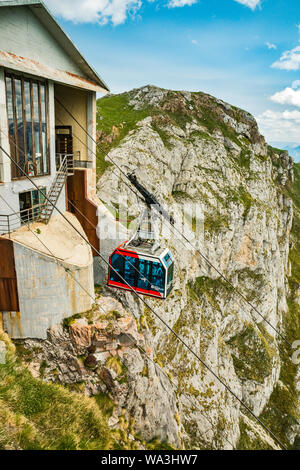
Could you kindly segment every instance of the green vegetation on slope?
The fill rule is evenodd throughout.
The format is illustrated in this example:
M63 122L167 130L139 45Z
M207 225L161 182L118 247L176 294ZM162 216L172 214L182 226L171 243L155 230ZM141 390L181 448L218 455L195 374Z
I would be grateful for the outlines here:
M213 97L201 92L194 92L190 94L190 102L183 93L179 91L163 90L165 95L158 105L148 105L146 98L143 103L142 88L140 94L140 101L138 109L133 106L129 105L130 100L137 94L137 90L115 95L110 95L97 100L97 126L99 141L105 153L118 146L121 140L131 131L135 131L137 122L149 116L153 118L152 127L160 136L166 148L172 148L171 137L166 130L166 125L173 125L185 130L187 123L197 122L199 126L206 128L208 132L202 131L195 131L190 138L200 137L204 140L215 141L211 134L218 130L241 149L241 157L235 157L235 164L240 168L249 171L250 162L249 141L248 137L238 138L236 131L224 119L224 113L239 122L251 124L251 139L255 141L259 135L257 127L246 112L237 108L228 106L225 109L224 105ZM97 158L98 175L101 176L110 164L104 157L103 152L98 151ZM176 139L175 135L171 136Z
M280 381L275 388L263 413L262 418L266 424L271 425L274 433L289 447L290 447L287 437L287 431L291 429L291 426L296 425L300 417L298 399L298 393L296 389L296 378L299 366L293 363L288 356L292 356L292 351L284 352L288 349L286 343L282 342L280 354L283 365L280 374ZM286 337L291 344L300 339L300 309L295 297L296 291L300 286L300 241L299 237L300 225L300 163L294 165L295 182L289 187L289 195L292 199L294 204L294 221L291 236L291 240L293 245L290 251L291 271L291 276L289 282L290 295L288 299L288 312L283 319L283 330Z
M150 107L146 104L137 110L128 104L133 92L112 96L98 100L98 130L104 134L103 141L106 150L116 146L130 131L135 130L138 121L148 116L154 117L152 127L160 136L165 146L171 149L170 138L165 126L171 124L186 129L186 124L195 121L206 129L190 135L190 139L195 137L214 142L213 132L218 130L241 149L240 155L230 151L230 142L228 146L228 152L235 170L244 176L254 179L259 176L250 171L251 160L255 158L264 162L268 159L272 160L276 174L279 167L284 166L283 159L277 157L285 152L269 146L267 156L254 155L250 152L249 143L262 142L256 126L245 112L233 107L225 107L214 98L203 93L191 93L191 101L186 100L181 92L168 91L164 99L158 106ZM236 372L242 380L252 380L262 383L272 370L272 361L274 354L272 339L267 338L267 331L247 329L232 340L231 348L235 351L234 362ZM263 413L263 419L278 435L282 441L288 445L286 433L297 420L297 399L295 387L296 367L285 354L281 358L282 364L280 382L274 390L270 400ZM293 246L290 252L290 260L292 264L292 275L289 280L291 294L288 300L289 310L283 320L282 330L292 344L299 336L299 307L295 301L295 293L300 281L300 243L299 239L300 221L300 164L295 166L295 183L288 191L294 202L296 210L292 235ZM231 296L230 290L218 280L213 280L203 277L188 285L190 298L196 302L203 298L217 309L216 293ZM230 202L241 203L244 207L243 217L247 216L252 206L259 204L242 185L234 191L229 189L223 202L227 207ZM218 232L227 228L229 221L220 213L214 217L206 216L205 230ZM224 112L239 122L250 124L250 135L241 138L229 124L224 121ZM248 292L249 300L260 291L259 284L264 281L256 274L249 271L246 275L246 280L251 277L254 288ZM173 191L173 197L180 201L187 198L187 194L181 191ZM241 448L258 448L260 443L240 442ZM107 163L98 161L99 175L105 170ZM171 347L168 352L172 358L176 351ZM278 184L278 190L286 194L286 189ZM246 425L242 422L241 429L246 436ZM180 330L187 326L179 322L177 326ZM113 139L107 141L105 137L113 135ZM152 328L156 330L155 322L152 322ZM285 350L286 345L282 344L281 350Z
M56 450L130 449L134 445L127 442L121 445L119 441L123 441L118 434L118 431L112 431L108 428L106 415L107 404L104 408L104 414L97 402L100 406L103 402L70 391L62 386L54 384L47 384L33 377L29 370L22 364L15 354L15 349L8 337L0 330L0 340L5 342L7 349L6 364L0 364L0 449L43 449Z
M118 146L120 142L128 133L130 131L136 129L136 123L148 116L151 115L150 109L148 108L136 111L133 107L128 105L130 97L128 93L124 93L117 95L112 95L99 99L97 103L97 130L102 132L105 138L104 139L100 138L101 147L104 151L106 153L114 147ZM104 159L104 153L98 149L97 154L97 173L100 177L104 172L112 164ZM105 137L112 135L112 139L108 139Z
M246 329L240 334L231 339L228 344L229 344L232 350L233 364L238 377L242 380L251 380L259 383L263 383L266 377L270 375L272 371L272 359L276 351L269 343L266 339L267 333L264 329L263 334L256 328L250 325L248 325Z
M262 440L261 436L256 432L255 432L253 427L249 425L249 420L250 421L254 421L247 414L248 422L246 422L244 415L240 419L240 437L239 441L237 445L237 450L274 450L266 441Z

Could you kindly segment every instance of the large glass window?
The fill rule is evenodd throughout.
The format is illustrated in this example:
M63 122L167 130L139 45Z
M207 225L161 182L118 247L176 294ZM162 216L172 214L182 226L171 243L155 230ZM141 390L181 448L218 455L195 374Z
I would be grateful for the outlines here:
M152 287L155 291L156 290L161 293L164 293L165 285L165 272L163 267L161 263L156 262L152 262L152 281L151 279Z
M135 287L136 283L137 274L137 270L135 268L136 264L136 258L128 256L124 256L124 278L127 284L128 284L132 287Z
M151 261L147 260L140 259L139 262L139 267L138 272L139 270L138 276L137 287L141 289L148 290L149 290L151 286L150 282L151 270Z
M11 150L11 155L15 162L30 176L39 176L49 174L48 126L48 105L47 88L46 83L32 80L19 76L8 74L6 76L6 84L7 106L10 144ZM25 176L12 162L12 177L16 179Z
M170 267L168 269L168 275L167 282L168 284L173 281L174 273L174 263L172 263Z
M22 223L27 223L36 219L40 213L43 204L45 200L44 196L47 190L46 187L40 187L40 191L36 190L27 191L25 192L19 193L19 199L21 215L21 219Z
M110 280L115 282L124 283L122 279L124 275L124 258L122 255L118 254L114 254L111 259L111 261Z

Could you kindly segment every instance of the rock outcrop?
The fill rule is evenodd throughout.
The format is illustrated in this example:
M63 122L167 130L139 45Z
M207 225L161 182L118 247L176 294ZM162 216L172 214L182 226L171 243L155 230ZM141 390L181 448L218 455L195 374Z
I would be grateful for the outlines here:
M290 272L289 252L293 213L293 204L287 192L294 179L293 160L288 154L268 146L259 132L255 119L248 113L203 93L175 92L149 86L118 96L124 100L121 134L108 155L127 173L135 172L138 180L166 206L177 221L182 221L182 212L187 211L184 226L178 226L207 259L247 298L260 314L250 307L191 246L176 236L165 240L175 254L177 267L175 288L167 301L147 300L164 319L238 395L258 415L262 414L273 394L288 359L280 356L279 348L288 351L288 346L277 334L276 329L286 336L286 319L289 315L288 301L290 293L287 278ZM202 367L141 303L138 307L131 293L121 296L128 309L146 317L152 333L154 348L166 372L172 374L177 385L177 396L180 420L183 426L182 439L186 447L212 445L218 447L230 447L228 440L235 446L242 442L244 411L206 369ZM130 216L139 213L135 197L113 168L108 168L98 182L98 193L109 207L120 205L119 194L126 195ZM299 429L298 410L295 406L291 411L291 426L288 440L291 444ZM113 103L114 96L98 101L99 115ZM212 430L203 414L204 410L215 425ZM197 220L197 210L201 206L204 216ZM128 122L124 116L124 108L128 113Z
M169 246L176 258L175 287L166 301L147 299L148 303L200 357L274 432L288 446L292 446L300 430L297 382L297 367L290 364L291 351L282 336L292 342L299 338L299 276L293 274L295 257L291 257L293 206L291 195L294 176L293 161L287 153L268 146L259 132L255 119L248 113L203 93L175 92L149 86L120 95L98 100L99 136L109 155L125 173L135 172L137 179L167 207L177 223L176 228L184 233L195 249L177 234L170 234L165 225L160 226L161 243ZM262 449L279 447L202 363L190 353L143 303L130 294L104 288L93 311L65 326L49 330L48 340L39 344L41 350L35 357L38 364L45 363L43 379L72 384L82 383L86 394L107 394L114 403L109 423L113 427L120 426L121 421L132 422L131 431L148 441L156 437L176 447L226 449L237 448ZM106 207L98 210L112 226L115 222L107 216L108 211L121 213L128 208L122 230L126 230L126 222L139 214L142 207L124 179L105 159L99 162L98 195ZM99 232L106 256L116 247L116 238L107 236L107 228L100 224ZM121 107L120 119L110 129L104 117L115 107ZM33 341L27 341L24 347L33 349L38 345ZM255 309L242 299L237 290L243 294ZM230 280L229 285L220 274Z

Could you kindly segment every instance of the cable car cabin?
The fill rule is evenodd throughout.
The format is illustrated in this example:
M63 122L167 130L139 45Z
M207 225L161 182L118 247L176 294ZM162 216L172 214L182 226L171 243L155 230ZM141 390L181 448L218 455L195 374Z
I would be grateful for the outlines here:
M153 254L150 245L145 243L137 247L130 245L123 244L114 251L110 257L109 262L108 285L112 287L128 290L131 290L129 286L138 293L145 295L163 299L167 298L173 287L174 269L174 258L168 249L161 249Z

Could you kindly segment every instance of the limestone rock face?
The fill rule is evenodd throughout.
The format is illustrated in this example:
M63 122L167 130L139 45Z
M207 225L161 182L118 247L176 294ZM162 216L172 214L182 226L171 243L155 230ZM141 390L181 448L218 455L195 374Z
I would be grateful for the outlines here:
M211 372L215 373L228 387L288 445L292 445L299 431L299 411L296 396L291 394L300 378L289 365L287 345L278 334L289 336L292 315L290 309L291 291L289 281L291 266L289 259L290 235L293 219L293 205L287 191L293 180L293 162L288 154L269 147L259 132L255 119L248 113L203 93L175 92L148 86L121 95L98 100L99 124L105 123L105 110L117 105L121 107L120 122L115 122L109 135L105 127L99 129L99 136L106 145L112 145L109 156L126 174L134 172L139 182L147 188L174 217L176 230L172 231L167 224L156 222L162 245L169 246L176 258L175 285L167 300L145 299L147 303L200 357L201 363L183 346L142 301L131 294L103 287L94 309L70 324L49 329L47 342L39 342L40 352L36 353L32 367L36 372L38 364L47 363L43 369L44 379L72 385L81 384L85 393L97 396L105 394L115 403L108 423L113 428L131 420L132 431L146 440L156 438L186 449L279 448L272 439L245 410L240 403ZM126 233L128 222L138 216L145 207L130 190L119 170L103 163L105 170L98 181L98 195L104 206L99 208L99 233L101 250L106 259L119 243L129 238L130 232ZM299 306L299 289L295 283L292 303ZM106 265L102 264L98 275L104 285L106 276ZM26 341L26 347L37 350L36 342ZM117 225L111 213L117 215Z
M154 362L152 349L148 345L152 343L146 339L150 331L139 332L141 323L125 310L121 303L112 297L107 295L99 297L92 311L85 317L71 320L69 325L52 327L48 331L47 341L29 340L23 342L23 347L34 352L34 358L28 366L35 377L42 377L45 382L58 382L70 387L76 391L80 390L88 396L107 396L113 402L109 424L113 429L122 427L124 420L128 423L134 420L133 432L148 441L155 438L169 443L176 447L180 447L179 426L176 420L177 407L175 392L170 385L169 379Z
M289 243L293 217L293 206L284 189L293 182L293 160L288 154L269 147L259 132L255 119L248 113L203 93L173 92L148 86L127 94L128 114L132 119L137 111L145 113L110 152L109 156L127 173L135 172L139 182L155 195L174 217L179 231L183 231L195 248L201 251L202 256L178 235L170 236L164 223L160 231L162 242L170 247L176 258L175 288L166 302L147 299L148 304L181 336L240 398L259 416L264 412L277 385L283 363L278 349L287 347L275 330L284 334L284 319L288 312ZM211 445L220 448L235 447L245 432L246 424L240 425L245 410L224 388L166 329L141 302L137 303L132 294L117 294L128 310L146 318L151 331L151 341L165 371L173 375L177 388L177 398L184 445L188 447ZM130 215L136 216L141 209L141 204L112 166L98 181L98 193L108 208L120 203L119 195L125 196ZM232 286L240 291L252 307L239 296ZM99 114L106 103L105 98L99 102ZM232 287L221 278L220 272L230 280ZM186 216L182 226L182 215L185 210ZM199 220L196 212L200 207ZM116 247L111 239L111 248Z

